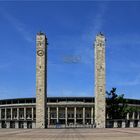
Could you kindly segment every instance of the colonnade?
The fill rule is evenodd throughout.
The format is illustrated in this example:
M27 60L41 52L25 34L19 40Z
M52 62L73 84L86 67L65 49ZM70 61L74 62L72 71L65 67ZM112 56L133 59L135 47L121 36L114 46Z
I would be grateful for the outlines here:
M46 121L48 128L55 127L56 127L58 124L60 128L61 126L66 127L79 127L77 126L86 127L95 127L94 118L94 109L93 105L91 105L85 106L84 104L75 106L61 105L56 105L50 104L52 105L48 105L46 109L47 110ZM34 106L27 106L23 105L23 106L12 107L8 106L7 107L3 106L4 107L0 106L0 128L35 128L36 114L35 104ZM110 126L115 128L120 127L124 128L125 127L140 127L140 112L135 112L131 113L127 113L126 118L127 119L121 120L110 120L107 114L107 122L106 120L107 127L111 127Z

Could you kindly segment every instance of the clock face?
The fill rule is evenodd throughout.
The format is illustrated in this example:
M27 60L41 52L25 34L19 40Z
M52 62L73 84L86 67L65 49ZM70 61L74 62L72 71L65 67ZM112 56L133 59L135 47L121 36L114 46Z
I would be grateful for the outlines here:
M37 53L39 56L43 56L44 55L44 51L42 50L38 50Z

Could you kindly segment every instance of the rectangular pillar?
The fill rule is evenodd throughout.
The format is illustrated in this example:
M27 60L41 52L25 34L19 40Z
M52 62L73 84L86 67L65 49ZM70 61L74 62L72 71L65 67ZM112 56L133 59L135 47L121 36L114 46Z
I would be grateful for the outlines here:
M46 128L46 103L47 97L46 99L47 95L46 93L47 89L46 91L47 83L47 38L45 34L41 32L39 32L38 34L37 32L36 39L36 128Z
M93 125L93 106L91 109L91 125Z
M100 33L96 36L95 45L95 56L94 54L95 58L95 93L94 91L95 95L95 119L96 127L99 128L105 128L106 124L105 125L106 121L106 98L105 100L106 94L106 83L105 79L106 75L105 70L106 65L105 62L105 40L106 42L105 36L101 33Z
M125 121L122 121L122 128L125 128L126 126L126 125Z
M138 122L138 127L140 127L140 119Z
M24 106L24 120L26 120L26 108Z
M113 127L116 128L118 127L118 125L117 121L114 121Z
M5 107L5 121L7 118L7 109Z
M19 108L17 108L17 120L19 120Z
M127 113L127 120L129 120L129 113Z
M32 128L36 128L35 122L32 122Z
M57 106L56 110L57 114L57 123L59 123L59 108Z
M130 128L133 128L134 126L134 121L130 121Z
M15 128L19 128L19 122L17 122L19 121L15 122Z
M140 112L138 112L137 118L139 121L140 117Z
M1 119L1 107L0 109L0 121Z
M85 125L85 107L83 107L83 125Z
M67 126L67 118L68 120L67 115L67 107L65 107L65 126Z
M6 122L6 128L10 128L10 122L8 122L10 121Z
M32 122L34 119L34 108L32 106Z
M76 107L74 107L74 125L76 125Z
M109 119L109 115L108 112L106 117L108 118L106 119Z
M133 112L132 118L134 121L135 117L135 112Z
M26 130L27 126L27 122L24 122L24 127Z
M13 111L11 107L11 121L13 118Z
M48 107L48 128L50 125L50 107Z

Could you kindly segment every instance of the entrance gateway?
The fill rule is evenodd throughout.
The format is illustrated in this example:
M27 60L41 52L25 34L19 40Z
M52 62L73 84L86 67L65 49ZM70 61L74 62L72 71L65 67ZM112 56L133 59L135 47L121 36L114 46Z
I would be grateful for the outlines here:
M49 123L50 123L49 120L47 125L46 120L46 111L47 89L46 91L47 85L47 78L46 80L47 74L47 38L45 34L41 32L38 32L36 36L36 128L46 128ZM101 33L100 33L96 36L95 43L94 53L95 55L95 124L96 128L105 128L105 124L106 120L105 115L106 109L105 111L106 106L105 99L105 38L103 34ZM74 123L76 120L77 114L75 113L74 114ZM83 108L83 112L86 112L85 111L85 108ZM57 109L57 117L58 115L58 107ZM65 108L65 112L67 112L67 108ZM85 114L83 113L83 119L85 116ZM76 112L76 108L74 108L74 113L75 111ZM56 123L58 123L58 117ZM48 107L48 112L50 111ZM92 109L92 113L93 115L93 111ZM65 114L66 116L67 118L67 114Z

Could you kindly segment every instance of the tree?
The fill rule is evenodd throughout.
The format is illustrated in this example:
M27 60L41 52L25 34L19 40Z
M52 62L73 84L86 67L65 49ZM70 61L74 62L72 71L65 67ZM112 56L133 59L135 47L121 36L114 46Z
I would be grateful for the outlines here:
M118 95L117 96L116 89L117 88L112 88L110 92L106 92L107 96L107 112L109 119L125 119L128 109L127 106L128 108L127 104L127 100L125 99L124 98L124 94Z

